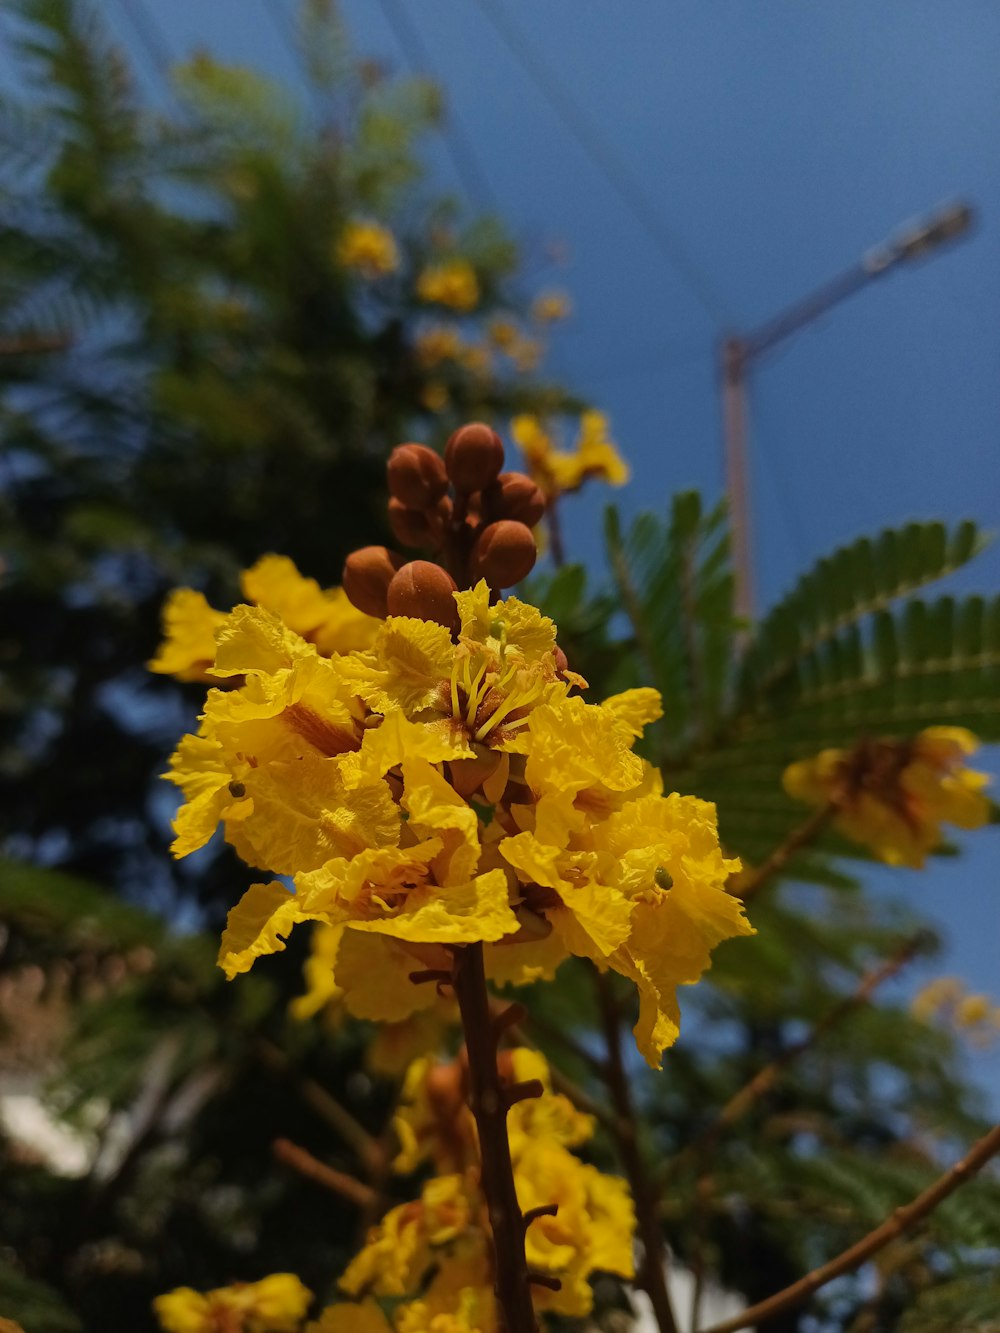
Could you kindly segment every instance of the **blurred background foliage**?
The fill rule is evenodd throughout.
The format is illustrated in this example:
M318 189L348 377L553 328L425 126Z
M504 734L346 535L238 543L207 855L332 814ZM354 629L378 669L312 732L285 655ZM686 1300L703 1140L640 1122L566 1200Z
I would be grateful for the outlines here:
M237 572L268 550L290 555L304 574L334 585L348 550L384 538L383 462L390 447L409 437L440 444L461 420L570 412L583 404L539 370L543 338L521 256L500 223L438 196L421 170L422 145L444 114L439 89L393 78L353 53L330 3L303 6L302 88L294 91L201 54L177 70L169 106L148 105L94 5L68 0L13 0L20 94L0 104L0 530L0 828L0 1014L4 1081L72 1126L83 1157L68 1174L12 1132L0 1139L0 1310L34 1333L151 1328L150 1297L180 1283L202 1288L288 1268L326 1298L369 1217L274 1161L271 1144L284 1137L391 1192L370 1145L385 1142L397 1080L369 1068L370 1029L288 1019L288 1000L302 989L299 943L230 987L213 965L218 925L247 880L224 845L176 866L166 853L172 800L157 781L172 743L197 712L201 689L146 674L166 590L187 583L223 607L237 599ZM720 950L709 980L686 998L686 1031L660 1077L632 1070L652 1172L664 1171L663 1236L693 1271L757 1300L856 1238L930 1181L944 1157L982 1128L983 1106L961 1077L957 1035L914 1019L896 997L859 1009L801 1054L704 1159L683 1150L760 1066L786 1052L907 939L935 948L912 913L863 892L864 855L829 831L796 854L753 907L756 940ZM734 623L725 508L687 494L628 529L608 510L606 578L572 565L533 579L528 591L560 625L560 643L598 695L639 683L661 688L667 712L647 742L670 787L718 801L723 841L751 865L761 863L803 819L779 781L789 761L867 734L908 735L933 722L958 723L1000 740L1000 598L933 598L924 588L976 555L983 540L974 525L915 524L855 543L820 563L753 631ZM999 1298L987 1259L1000 1231L1000 1188L983 1179L885 1252L877 1268L824 1294L824 1327L853 1332L988 1327ZM540 1045L591 1096L603 1095L590 1061L598 1022L585 969L571 966L531 999ZM338 241L358 219L389 229L398 262L379 276L344 263ZM474 273L476 300L464 309L420 296L420 274L457 259ZM769 1327L806 1330L809 1318L793 1310ZM611 1287L599 1289L599 1313L623 1302Z

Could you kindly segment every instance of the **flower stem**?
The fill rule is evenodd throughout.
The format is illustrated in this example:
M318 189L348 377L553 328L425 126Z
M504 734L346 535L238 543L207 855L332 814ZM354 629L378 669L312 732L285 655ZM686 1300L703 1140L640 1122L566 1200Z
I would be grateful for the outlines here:
M496 1058L496 1033L491 1016L485 977L482 945L477 943L455 948L453 983L461 1014L469 1064L470 1104L477 1126L480 1146L482 1186L489 1212L495 1259L495 1290L504 1333L537 1333L537 1323L532 1304L524 1243L525 1222L517 1201L507 1128L508 1097L501 1081Z

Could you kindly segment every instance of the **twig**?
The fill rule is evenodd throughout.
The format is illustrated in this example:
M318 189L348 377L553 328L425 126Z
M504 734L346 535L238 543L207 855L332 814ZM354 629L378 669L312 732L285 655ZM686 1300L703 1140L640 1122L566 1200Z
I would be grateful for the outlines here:
M470 1103L479 1135L482 1186L488 1209L493 1239L495 1289L504 1333L538 1333L531 1297L524 1242L524 1226L515 1188L506 1120L510 1100L500 1078L496 1057L497 1025L491 1017L481 943L461 945L454 950L453 986L459 1004L468 1056Z
M834 1279L858 1267L899 1236L912 1229L944 1200L981 1169L1000 1149L1000 1124L997 1124L975 1144L968 1154L907 1205L898 1208L874 1230L829 1262L815 1269L798 1281L744 1311L739 1315L711 1326L702 1333L735 1333L761 1323L800 1303Z
M607 977L595 969L594 973L603 1027L608 1049L607 1080L616 1114L617 1126L615 1135L634 1201L637 1226L644 1253L642 1269L637 1280L649 1297L660 1333L677 1333L677 1327L667 1287L663 1261L663 1239L659 1221L658 1201L639 1147L636 1130L636 1118L621 1052L619 1013Z
M24 356L58 352L65 350L70 346L72 341L68 335L23 334L0 337L0 357Z
M305 1149L284 1138L277 1138L271 1146L276 1158L302 1175L365 1209L373 1207L376 1201L376 1191L361 1181L322 1162Z
M565 562L565 551L562 534L562 530L558 507L558 495L554 494L547 501L546 516L552 561L556 568L561 568Z
M836 802L828 802L792 831L785 839L739 888L737 895L745 904L755 896L771 877L783 870L797 851L810 842L821 832L836 812Z
M254 1049L261 1062L273 1072L293 1077L300 1096L312 1109L324 1119L355 1152L369 1174L378 1178L383 1168L386 1153L381 1144L364 1127L330 1092L308 1076L298 1075L293 1063L286 1054L266 1038L259 1037L254 1044Z

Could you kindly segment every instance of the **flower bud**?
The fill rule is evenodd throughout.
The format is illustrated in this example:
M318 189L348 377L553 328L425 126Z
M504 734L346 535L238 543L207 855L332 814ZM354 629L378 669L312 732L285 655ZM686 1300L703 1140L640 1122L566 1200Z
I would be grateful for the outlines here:
M458 626L458 608L453 596L458 587L449 574L439 566L428 561L416 560L404 565L394 576L389 586L387 600L389 615L410 617L436 622L450 629Z
M483 507L492 520L508 519L520 522L533 528L543 517L546 507L545 499L539 487L526 475L516 472L502 473L483 493Z
M394 534L404 547L437 549L442 545L445 524L450 516L452 507L450 499L446 495L429 508L409 508L394 496L390 498L388 506L388 518Z
M531 531L525 524L511 520L500 520L489 525L481 533L472 554L472 566L475 573L485 578L490 585L496 588L509 587L526 577L533 567L537 556L537 551Z
M480 490L496 480L503 466L504 458L504 447L497 433L484 423L470 423L461 427L453 433L446 444L444 460L448 476L458 492L467 495Z
M431 449L418 443L406 443L398 446L391 452L387 465L387 475L390 494L406 506L413 509L421 509L431 506L447 492L448 478L441 457Z
M383 618L387 615L387 590L396 572L405 562L402 556L382 546L369 546L352 552L345 562L342 578L342 586L352 604L359 610L374 617Z

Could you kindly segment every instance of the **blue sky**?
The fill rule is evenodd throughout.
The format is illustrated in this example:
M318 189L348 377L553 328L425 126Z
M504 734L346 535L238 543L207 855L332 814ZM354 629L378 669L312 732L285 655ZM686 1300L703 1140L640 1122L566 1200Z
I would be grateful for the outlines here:
M553 370L611 414L617 436L634 467L634 484L621 500L626 512L664 503L671 491L694 484L714 498L723 484L715 348L720 333L748 329L849 265L902 223L946 200L968 198L980 213L973 236L927 262L903 268L849 301L758 368L752 386L752 488L756 583L764 607L784 591L804 564L852 537L913 518L974 519L1000 528L1000 153L1000 7L992 0L942 6L939 0L766 0L629 0L625 5L574 0L343 0L341 7L358 48L401 71L412 69L389 18L401 4L446 92L451 115L542 284L566 285L577 310L549 359ZM1000 1000L1000 829L972 838L968 857L927 874L878 875L879 890L908 893L950 936L948 966ZM287 37L294 19L291 0L144 0L172 56L200 47L293 78ZM579 107L595 150L610 152L669 242L658 246L501 38L490 13L516 25L531 59L551 69ZM568 517L570 551L595 562L602 495L580 499ZM1000 583L1000 543L951 583L958 589L995 589ZM124 0L104 0L107 18L154 80ZM1000 1097L1000 1050L977 1058L980 1073ZM435 148L434 169L461 193L450 155ZM546 242L564 244L569 262L547 269Z

